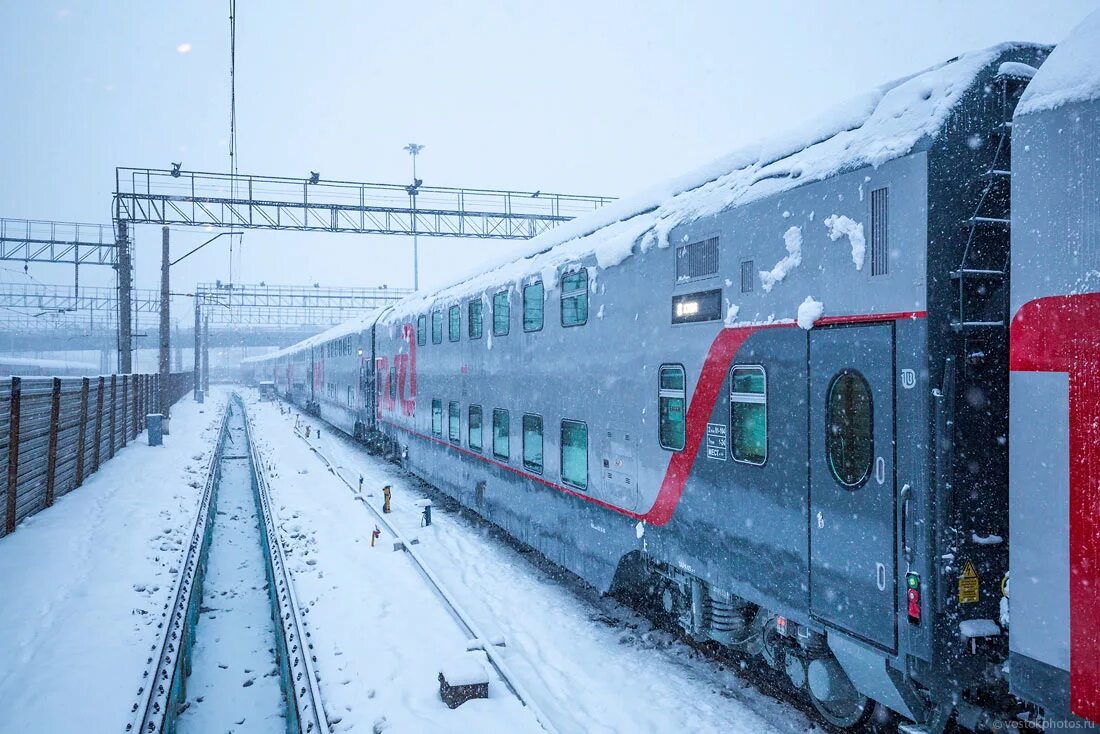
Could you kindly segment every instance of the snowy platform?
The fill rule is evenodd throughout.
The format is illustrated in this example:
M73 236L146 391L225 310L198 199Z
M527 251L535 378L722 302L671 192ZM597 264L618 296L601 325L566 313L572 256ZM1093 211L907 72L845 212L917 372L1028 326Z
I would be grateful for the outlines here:
M816 728L803 713L760 692L744 679L697 653L630 610L554 573L554 569L514 549L481 521L428 494L398 468L376 458L327 425L307 442L293 434L293 412L281 416L277 405L257 401L253 392L249 401L257 441L266 456L278 464L271 476L272 492L300 603L309 608L305 618L315 642L323 699L336 731L483 731L539 731L538 726L492 674L488 700L472 700L451 711L440 700L438 674L460 651L492 644L559 732L666 732L670 731L803 732ZM361 502L381 508L381 486L393 485L392 513L386 517L404 534L420 538L416 550L484 631L487 641L465 639L401 552L394 552L385 531L376 547L369 546L376 518ZM363 495L359 497L329 471L309 446L323 452L353 488L363 475ZM433 526L421 527L423 499L435 499Z
M226 394L216 391L204 406L186 397L172 409L172 433L161 447L148 447L144 434L124 448L79 488L59 499L54 506L23 521L15 532L0 541L0 662L0 732L123 731L132 718L131 711L161 619L194 521Z

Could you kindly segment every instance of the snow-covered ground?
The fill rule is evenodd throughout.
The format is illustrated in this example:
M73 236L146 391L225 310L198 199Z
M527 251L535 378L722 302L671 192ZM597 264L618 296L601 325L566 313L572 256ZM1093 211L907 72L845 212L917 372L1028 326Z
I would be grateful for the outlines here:
M670 731L805 732L815 725L800 712L763 694L740 677L685 645L612 600L601 597L540 560L515 549L481 521L464 512L436 507L431 528L421 528L420 484L325 426L320 439L311 439L354 487L363 475L365 500L381 508L381 486L392 483L394 495L392 521L404 535L419 538L418 551L490 638L503 637L508 664L560 732L665 732ZM293 432L294 413L281 414L277 404L256 401L248 397L258 444L273 467L271 487L297 590L317 649L321 691L330 720L340 719L337 731L480 731L532 731L538 726L499 685L491 686L491 698L448 711L439 701L435 675L441 665L463 652L465 639L402 553L394 553L385 533L372 549L373 516Z
M25 520L14 533L0 540L0 661L0 732L121 732L131 720L131 710L169 598L204 485L205 473L226 395L216 390L202 407L187 397L172 409L172 432L162 447L148 447L144 432L88 479L83 486L60 498L55 506Z
M234 454L241 458L222 458L222 472L216 495L216 507L199 617L195 631L191 673L187 680L187 706L177 723L180 734L204 734L210 732L265 732L277 734L286 730L283 695L274 650L276 644L257 507L252 490L250 467L243 448L245 440L243 417L237 409L229 424L229 435L239 450L227 446L226 455Z

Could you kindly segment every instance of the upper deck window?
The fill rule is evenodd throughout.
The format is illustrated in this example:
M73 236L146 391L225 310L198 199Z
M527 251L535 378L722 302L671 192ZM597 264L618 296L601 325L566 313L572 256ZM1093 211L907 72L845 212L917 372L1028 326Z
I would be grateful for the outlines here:
M483 303L479 298L468 302L468 335L470 339L478 339L482 337L483 331Z
M504 289L494 294L493 301L493 336L504 336L509 333L510 323L510 306L508 292Z
M442 341L442 312L438 310L432 311L432 344L440 344Z
M586 323L588 315L588 277L586 268L581 270L563 275L561 282L561 326L568 327L582 325Z
M543 283L540 281L523 287L523 328L525 332L541 331L544 323L544 299L545 295Z
M454 305L449 308L449 321L448 334L450 342L457 342L460 338L460 306Z

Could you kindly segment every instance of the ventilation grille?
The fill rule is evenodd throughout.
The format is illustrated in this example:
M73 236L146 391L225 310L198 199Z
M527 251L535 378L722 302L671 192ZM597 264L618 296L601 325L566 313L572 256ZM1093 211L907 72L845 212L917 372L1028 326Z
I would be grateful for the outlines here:
M888 216L888 188L879 188L871 191L871 276L887 275L889 271Z
M741 281L740 288L742 293L752 292L754 284L754 261L748 260L741 263Z
M718 237L713 237L705 240L678 247L676 251L676 282L689 281L718 275L719 263Z

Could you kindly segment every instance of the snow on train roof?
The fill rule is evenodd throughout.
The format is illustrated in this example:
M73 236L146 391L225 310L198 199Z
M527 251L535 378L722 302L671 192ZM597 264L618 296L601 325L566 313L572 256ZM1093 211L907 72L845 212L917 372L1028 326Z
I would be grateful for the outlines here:
M1016 115L1024 115L1051 109L1070 103L1100 98L1100 11L1095 11L1070 33L1065 40L1058 44L1043 64L1025 91L1016 109Z
M20 367L28 367L83 370L90 370L94 373L99 370L99 365L91 363L48 359L20 357L0 356L0 364L3 368Z
M422 312L438 301L456 300L513 282L518 284L535 273L542 274L547 291L555 287L559 269L593 255L600 269L617 265L633 254L636 243L641 253L655 246L667 248L669 232L679 224L741 205L844 171L882 164L912 152L919 142L937 134L955 106L983 69L1010 50L1036 47L1030 44L1005 43L961 56L911 76L890 82L841 104L805 127L739 150L693 172L669 180L637 196L620 200L530 240L526 255L488 269L441 290L409 296L381 317L385 321Z
M332 327L309 338L277 351L251 357L243 358L240 363L245 364L261 362L285 356L301 349L323 343L349 335L370 327L375 321L378 311L372 310L345 322Z

